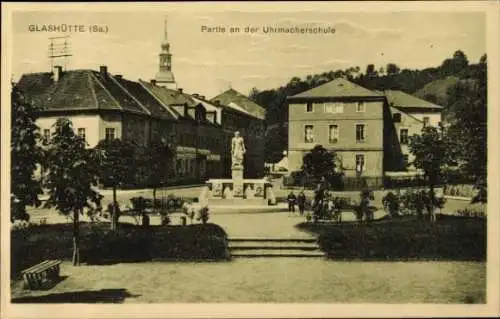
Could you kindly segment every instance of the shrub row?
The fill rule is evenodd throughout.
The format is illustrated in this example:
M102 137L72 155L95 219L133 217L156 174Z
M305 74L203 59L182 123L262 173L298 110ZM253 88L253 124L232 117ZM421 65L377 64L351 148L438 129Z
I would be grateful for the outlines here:
M380 222L364 224L332 226L328 231L322 232L319 237L319 244L321 248L332 259L394 260L417 259L467 260L486 260L486 224L484 220L447 217L440 216L439 220L434 224L424 221L415 220L405 221Z
M220 226L213 224L197 224L185 226L151 226L146 228L129 224L120 224L119 229L115 232L109 230L109 223L82 223L80 225L80 258L82 263L94 264L128 262L135 262L153 260L222 260L228 258L227 237L224 231ZM12 230L11 237L11 276L16 277L20 271L47 259L54 259L71 260L73 248L72 243L72 224L56 224L54 225L36 225L21 229Z

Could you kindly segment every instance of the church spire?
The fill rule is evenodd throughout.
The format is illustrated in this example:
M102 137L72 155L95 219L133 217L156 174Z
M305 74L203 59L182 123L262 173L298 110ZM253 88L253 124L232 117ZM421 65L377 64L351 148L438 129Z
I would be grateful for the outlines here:
M175 89L176 85L174 76L172 72L172 55L170 52L170 45L168 41L167 32L167 20L165 16L164 25L164 38L161 44L161 51L159 55L159 70L155 77L156 83L159 85L170 87Z
M167 19L165 16L164 25L164 43L168 43L168 32L167 23Z

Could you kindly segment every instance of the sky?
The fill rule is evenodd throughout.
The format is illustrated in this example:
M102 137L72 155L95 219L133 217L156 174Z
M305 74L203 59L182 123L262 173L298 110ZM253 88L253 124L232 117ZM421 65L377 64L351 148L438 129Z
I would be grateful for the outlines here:
M168 20L168 40L171 46L173 72L178 84L187 93L198 93L211 98L231 87L247 95L254 86L260 90L275 88L285 84L294 76L304 77L317 73L358 65L364 71L368 63L376 64L376 69L389 63L395 63L402 68L422 68L438 66L460 48L474 64L486 51L485 14L480 12L386 12L380 13L322 12L318 11L298 12L201 11L171 12L167 9L149 12L15 12L13 16L12 62L13 80L18 80L23 73L49 72L48 47L48 38L65 34L51 32L29 32L29 25L41 26L51 24L84 25L86 32L70 32L71 54L67 69L91 69L98 70L100 65L107 65L111 74L121 74L129 80L151 80L158 70L158 56L164 33L164 19ZM335 28L335 34L267 34L262 31L264 26L294 27L314 26ZM108 33L91 33L86 30L88 25L107 26ZM202 26L227 28L225 33L202 31ZM259 31L252 33L244 33L245 26L259 27ZM229 33L229 27L240 27L241 33Z

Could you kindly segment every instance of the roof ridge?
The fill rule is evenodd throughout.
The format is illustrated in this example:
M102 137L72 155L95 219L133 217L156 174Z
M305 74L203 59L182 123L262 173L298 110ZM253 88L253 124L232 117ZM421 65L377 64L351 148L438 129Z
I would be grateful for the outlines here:
M124 109L120 104L106 88L101 82L93 73L91 70L90 74L92 78L93 77L96 82L100 85L113 101L115 102L119 109L124 110Z
M168 111L169 111L172 116L176 119L178 119L179 115L176 115L171 109L168 105L164 104L162 100L156 96L157 95L145 85L141 79L140 78L138 83L157 101Z
M341 77L337 77L329 81L310 88L306 90L291 96L287 96L287 98L307 98L336 96L341 97L385 97L384 94L379 93L374 90L369 89L361 85ZM345 86L344 83L348 84L349 87ZM342 89L338 89L341 85Z
M412 99L421 101L425 103L428 107L432 108L436 108L443 109L444 107L433 102L429 101L426 100L413 94L408 93L402 90L384 90L384 95L385 95L387 99L387 94L385 94L385 92L393 92L396 94L402 94L407 96ZM399 107L404 108L417 108L422 106L406 106L402 105Z
M118 80L115 79L113 75L110 75L111 80L116 84L138 104L146 113L147 114L151 116L152 115L150 111L135 97L124 87L120 84Z

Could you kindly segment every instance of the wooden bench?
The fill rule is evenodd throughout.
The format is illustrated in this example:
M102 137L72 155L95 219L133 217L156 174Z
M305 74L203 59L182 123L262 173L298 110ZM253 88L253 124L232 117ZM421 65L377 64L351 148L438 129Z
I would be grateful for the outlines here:
M27 269L22 271L23 278L26 286L30 289L37 289L41 288L43 284L47 282L54 281L58 279L60 274L60 268L61 260L46 260L42 262Z

